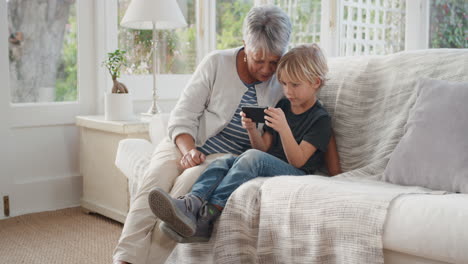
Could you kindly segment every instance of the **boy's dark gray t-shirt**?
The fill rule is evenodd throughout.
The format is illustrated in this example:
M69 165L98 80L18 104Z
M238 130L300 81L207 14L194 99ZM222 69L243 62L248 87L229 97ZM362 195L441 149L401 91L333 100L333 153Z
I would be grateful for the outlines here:
M321 103L317 100L313 106L304 113L297 115L292 112L289 100L285 99L281 99L276 106L276 108L282 108L292 133L298 144L303 140L313 145L317 150L300 169L309 174L313 173L324 164L324 157L331 135L331 119L327 111L323 107ZM268 153L287 162L288 162L284 151L279 133L265 124L264 129L273 135L273 139L271 147L267 152Z

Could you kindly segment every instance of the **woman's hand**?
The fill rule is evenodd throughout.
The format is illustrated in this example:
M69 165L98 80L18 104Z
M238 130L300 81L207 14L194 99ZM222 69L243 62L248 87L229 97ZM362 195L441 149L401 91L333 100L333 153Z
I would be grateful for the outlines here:
M182 156L180 163L183 169L187 169L198 165L204 162L206 158L206 156L201 152L195 148L193 148Z
M245 113L241 111L240 113L241 117L242 125L247 131L251 131L256 129L256 123L251 120L253 119L247 118Z
M264 112L266 113L265 120L266 120L265 124L277 131L280 135L281 134L289 129L289 126L284 113L282 109L280 108L276 108L270 107Z

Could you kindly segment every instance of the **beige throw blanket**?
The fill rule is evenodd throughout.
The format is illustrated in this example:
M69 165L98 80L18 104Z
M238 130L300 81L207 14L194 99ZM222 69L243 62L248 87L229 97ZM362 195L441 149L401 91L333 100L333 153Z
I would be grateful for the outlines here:
M296 177L292 176L282 176L266 180L257 179L246 184L233 194L229 204L224 211L210 242L205 244L179 245L167 263L329 263L383 263L382 242L383 224L390 201L401 193L425 191L423 189L405 188L377 181L366 181L362 182L344 178L334 179L317 176Z
M468 80L467 72L468 50L431 50L427 51L407 52L385 56L337 58L330 61L330 80L321 90L320 99L331 114L343 170L348 172L332 179L318 176L285 176L254 180L245 184L233 193L217 225L211 241L204 244L178 245L167 263L357 263L383 263L382 235L388 206L394 198L404 193L430 192L422 188L402 187L379 181L391 154L402 135L409 111L416 98L416 87L418 76L457 81Z

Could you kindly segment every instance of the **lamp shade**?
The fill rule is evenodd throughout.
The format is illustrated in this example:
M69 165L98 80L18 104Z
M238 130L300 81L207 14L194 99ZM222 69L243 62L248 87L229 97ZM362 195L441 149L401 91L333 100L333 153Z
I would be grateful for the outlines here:
M147 30L153 30L153 22L156 29L173 29L187 26L185 19L176 1L177 0L132 0L121 22L121 26L134 29Z

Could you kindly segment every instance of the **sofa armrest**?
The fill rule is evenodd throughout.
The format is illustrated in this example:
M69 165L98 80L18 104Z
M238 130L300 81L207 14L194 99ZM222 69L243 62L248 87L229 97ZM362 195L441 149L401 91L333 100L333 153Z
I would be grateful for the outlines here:
M144 139L125 139L120 141L118 147L115 162L116 167L128 178L128 187L131 200L135 193L138 188L139 183L147 169L150 163L151 157L155 147L152 143Z
M151 142L144 139L125 139L120 141L118 147L115 162L116 167L128 178L128 186L130 197L130 201L133 200L134 196L144 174L148 168L151 160L152 154L156 147L167 135L167 126L170 114L156 114L151 118L149 126L149 135Z
M157 146L164 138L168 136L167 128L168 126L168 122L170 115L169 113L160 113L162 114L157 114L153 116L150 122L149 127L149 134L151 141L154 146Z

